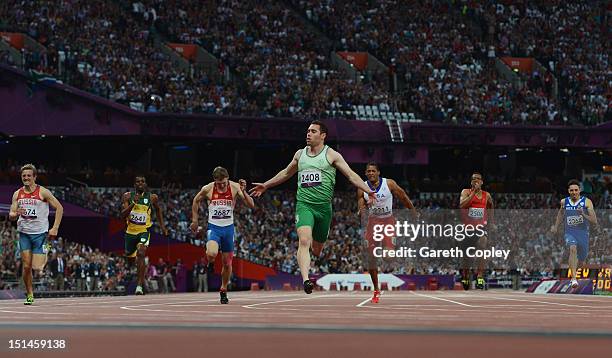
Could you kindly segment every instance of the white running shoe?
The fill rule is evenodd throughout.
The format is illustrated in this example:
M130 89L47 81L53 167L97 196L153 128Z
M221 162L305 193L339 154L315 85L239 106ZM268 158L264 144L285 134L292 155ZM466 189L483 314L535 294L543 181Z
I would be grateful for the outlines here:
M136 295L144 295L143 288L141 286L137 286L135 292Z

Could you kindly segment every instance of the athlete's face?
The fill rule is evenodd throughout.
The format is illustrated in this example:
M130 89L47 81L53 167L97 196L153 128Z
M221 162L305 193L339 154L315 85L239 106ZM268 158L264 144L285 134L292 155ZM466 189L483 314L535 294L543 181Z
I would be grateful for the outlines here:
M326 138L326 134L322 133L321 134L320 127L318 124L311 124L308 129L306 139L307 145L312 146L316 146L323 142Z
M370 165L371 166L367 166L365 174L369 182L374 183L378 182L380 174L380 172L377 168L376 166Z
M574 184L569 186L568 191L571 198L571 199L576 200L578 199L580 194L580 190L579 186Z
M23 170L21 174L22 181L24 186L29 186L35 183L36 177L31 169L25 169L27 170Z
M474 188L478 187L481 188L483 183L482 176L478 174L473 174L471 178L471 187Z
M146 179L143 177L136 177L135 179L134 186L137 192L144 192L146 188L147 184L146 183Z
M228 178L225 178L221 179L215 180L215 185L218 191L224 192L227 188L229 183L229 179Z

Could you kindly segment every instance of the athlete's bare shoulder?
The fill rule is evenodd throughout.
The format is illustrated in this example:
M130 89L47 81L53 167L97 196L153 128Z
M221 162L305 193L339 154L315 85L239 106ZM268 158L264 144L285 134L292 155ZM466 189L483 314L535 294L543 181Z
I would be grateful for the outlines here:
M334 149L332 147L328 146L327 153L328 157L330 156L335 157L340 156L340 153Z
M335 166L336 164L345 162L344 159L340 153L332 148L328 146L328 151L327 149L326 157L329 163Z
M215 183L213 182L211 182L203 186L200 192L206 199L210 199L212 196Z
M41 198L46 199L52 197L53 195L50 190L46 188L41 185L38 186L39 190L39 194Z
M240 184L237 182L231 181L230 179L229 184L231 188L234 193L240 190Z
M302 148L299 148L301 149L298 149L294 155L294 158L292 159L298 160L300 156L301 156L303 151L306 149Z
M391 188L391 187L395 188L400 186L395 182L396 181L390 178L383 178L387 181L387 185ZM383 179L382 177L381 179Z
M17 190L13 193L12 200L13 201L17 201L19 194L21 190L21 188Z
M560 210L564 210L565 208L565 199L561 199L560 202Z

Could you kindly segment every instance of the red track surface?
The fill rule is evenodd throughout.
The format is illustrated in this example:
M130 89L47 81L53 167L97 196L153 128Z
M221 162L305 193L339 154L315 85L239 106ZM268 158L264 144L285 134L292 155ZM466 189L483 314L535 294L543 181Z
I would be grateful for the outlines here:
M300 292L248 292L230 293L230 305L219 305L217 293L57 299L37 299L34 307L23 306L22 301L0 301L0 357L31 356L92 357L135 352L139 356L199 356L219 353L223 357L253 357L266 356L291 358L317 356L354 357L358 354L384 354L390 357L538 357L549 356L560 357L580 355L612 356L612 297L565 295L539 295L501 291L476 292L430 291L406 292L386 292L378 305L370 304L368 293L354 292L304 294ZM63 350L10 350L8 340L13 339L58 339L67 340L67 348Z

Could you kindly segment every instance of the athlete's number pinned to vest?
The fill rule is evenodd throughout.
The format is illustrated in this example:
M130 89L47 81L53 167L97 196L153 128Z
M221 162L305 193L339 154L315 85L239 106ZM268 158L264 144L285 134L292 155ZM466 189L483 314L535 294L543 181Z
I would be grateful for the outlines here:
M130 215L130 222L137 225L144 225L146 224L147 216L145 213L135 212L131 212Z
M468 212L468 216L471 218L481 219L484 218L484 208L469 208Z
M224 219L231 218L231 214L232 210L230 209L215 209L214 211L213 209L212 218L215 219Z
M22 205L21 208L23 209L23 213L22 217L25 218L33 219L37 217L36 208L37 207L26 205Z
M582 216L581 215L579 216L568 216L567 219L567 225L570 226L575 226L583 224L584 220Z
M305 188L308 187L312 187L317 186L322 184L322 176L321 171L317 170L305 170L300 173L300 185Z
M389 206L380 207L376 206L371 208L371 214L375 216L382 216L387 215L391 213L391 208L387 207Z

